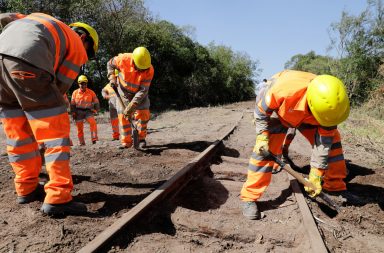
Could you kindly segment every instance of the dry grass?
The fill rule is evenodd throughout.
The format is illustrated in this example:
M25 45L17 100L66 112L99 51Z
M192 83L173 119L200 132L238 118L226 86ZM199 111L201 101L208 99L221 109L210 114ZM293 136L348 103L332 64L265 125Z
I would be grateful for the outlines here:
M339 127L343 137L343 142L347 142L354 145L363 147L365 150L378 157L378 158L384 165L384 120L372 116L370 115L375 115L374 110L366 105L358 108L353 108L348 119L343 123ZM377 107L380 107L378 111L384 110L383 105L378 103Z

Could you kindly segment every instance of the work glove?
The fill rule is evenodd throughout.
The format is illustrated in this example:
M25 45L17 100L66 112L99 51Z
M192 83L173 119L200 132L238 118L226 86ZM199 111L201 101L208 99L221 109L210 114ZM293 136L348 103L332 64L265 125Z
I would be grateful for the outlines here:
M130 120L132 117L132 115L136 109L137 105L135 103L131 102L130 102L125 109L123 113L125 118Z
M312 183L316 188L316 190L314 190L311 188L305 186L304 188L308 195L313 198L317 196L321 193L322 189L321 182L322 184L322 179L325 172L325 170L315 168L311 168L309 175L308 181Z
M269 138L267 134L263 133L256 136L256 142L255 146L254 151L257 155L264 156L266 151L269 151Z

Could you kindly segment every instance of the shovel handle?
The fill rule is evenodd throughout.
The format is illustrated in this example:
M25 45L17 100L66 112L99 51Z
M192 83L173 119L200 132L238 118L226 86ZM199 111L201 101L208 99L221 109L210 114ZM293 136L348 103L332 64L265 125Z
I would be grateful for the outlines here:
M316 188L312 183L308 181L299 173L295 171L287 164L283 162L283 161L273 154L266 150L262 150L262 151L266 157L271 157L273 160L274 161L279 164L279 166L290 174L296 179L303 185L308 187L314 190L316 190Z
M123 110L124 110L126 106L125 105L121 97L116 85L115 84L111 84L111 86L115 92L119 102Z
M289 165L285 164L286 165L282 168L286 171L299 181L299 182L305 186L310 188L314 190L316 190L316 188L312 183L308 181L299 173L293 170Z
M123 111L125 110L126 106L121 97L116 85L115 84L111 84L112 87L115 92L121 107L122 107ZM132 122L130 118L128 120L131 124L135 131L137 131L137 129L136 125Z
M302 184L314 190L316 190L316 188L312 183L308 181L299 173L295 171L287 164L286 164L280 159L279 158L268 151L263 151L263 153L267 156L272 157L273 160L277 163L286 171L290 174ZM341 210L340 206L330 199L328 195L322 192L317 196L322 199L330 205L337 211L339 212Z

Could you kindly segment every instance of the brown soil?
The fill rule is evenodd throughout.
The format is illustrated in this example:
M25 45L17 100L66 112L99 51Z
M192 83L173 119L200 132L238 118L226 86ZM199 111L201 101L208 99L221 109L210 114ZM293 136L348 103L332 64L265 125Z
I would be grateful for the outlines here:
M17 205L13 182L14 175L5 153L5 136L0 132L0 228L0 252L74 252L84 247L87 243L179 170L213 142L223 136L242 117L237 129L225 143L224 155L209 168L206 175L194 180L175 198L158 206L156 215L141 220L136 227L130 228L114 242L114 246L104 251L113 252L306 252L311 250L298 206L290 188L288 178L285 172L274 175L272 183L259 203L265 217L258 221L248 221L242 217L239 198L239 192L245 179L246 161L251 153L255 138L252 122L253 101L218 107L198 108L182 111L172 111L160 114L149 123L148 148L144 151L116 149L119 143L111 140L111 129L105 114L98 116L99 142L94 145L90 144L90 136L86 135L87 146L78 146L74 125L71 134L74 144L71 157L75 199L86 203L89 211L88 215L51 218L38 211L42 203L38 201L24 205ZM320 202L308 201L330 252L384 252L384 201L384 184L383 159L381 153L351 142L347 135L343 143L350 173L347 179L349 189L364 201L359 205L346 205L338 215ZM291 147L291 156L296 165L304 171L308 170L309 147L299 135ZM43 182L47 176L44 168L40 177Z

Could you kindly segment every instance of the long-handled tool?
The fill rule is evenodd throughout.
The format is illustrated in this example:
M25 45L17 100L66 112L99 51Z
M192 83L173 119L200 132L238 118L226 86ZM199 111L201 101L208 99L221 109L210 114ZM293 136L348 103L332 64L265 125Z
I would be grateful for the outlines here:
M139 140L137 127L135 123L129 118L128 119L132 127L132 133L133 145L135 149L138 149L139 147ZM126 107L126 106L121 97L116 86L117 85L111 85L116 94L117 97L121 107L123 110L124 111Z
M285 163L279 158L268 151L263 151L267 156L272 158L275 162L279 164L279 166L290 174L295 178L302 184L314 190L316 190L316 188L312 183L308 181L299 173L293 170L290 166L290 165ZM333 201L332 200L326 193L322 192L317 196L323 200L338 212L340 211L341 207Z

